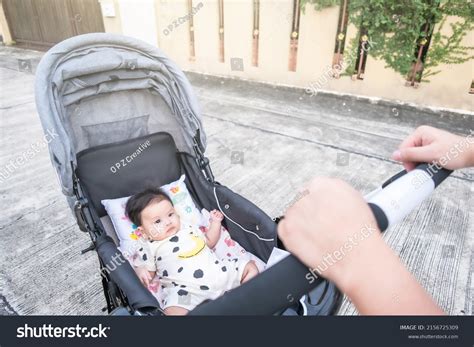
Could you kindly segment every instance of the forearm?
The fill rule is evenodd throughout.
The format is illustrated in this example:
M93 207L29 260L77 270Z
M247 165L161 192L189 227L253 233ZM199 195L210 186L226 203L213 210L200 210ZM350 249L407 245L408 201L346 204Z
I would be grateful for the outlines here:
M367 315L441 315L445 314L405 267L398 257L388 246L384 244L368 256L363 257L351 277L341 282L341 288L351 300L358 310L360 314Z
M220 236L221 228L221 223L211 223L211 224L208 231L206 232L207 244L210 248L214 248L218 241Z
M474 137L472 134L470 137L468 151L467 157L468 155L467 162L467 167L474 167Z

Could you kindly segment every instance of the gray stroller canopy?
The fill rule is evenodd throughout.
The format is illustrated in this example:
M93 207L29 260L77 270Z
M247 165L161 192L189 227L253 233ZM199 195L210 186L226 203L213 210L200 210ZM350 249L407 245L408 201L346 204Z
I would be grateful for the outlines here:
M59 177L63 193L69 196L73 195L72 171L70 161L76 163L76 154L85 149L100 145L117 142L161 131L168 132L173 136L179 151L186 152L194 155L193 138L199 133L198 144L205 151L206 141L196 98L187 79L179 68L159 49L137 39L114 34L95 33L73 37L58 44L49 50L43 57L37 68L35 89L36 103L44 132L53 132L58 135L49 144L50 157Z

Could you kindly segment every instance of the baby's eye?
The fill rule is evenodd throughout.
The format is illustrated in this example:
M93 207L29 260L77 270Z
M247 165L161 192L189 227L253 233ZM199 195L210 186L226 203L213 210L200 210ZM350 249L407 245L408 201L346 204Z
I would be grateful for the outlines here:
M157 224L161 223L161 220L159 219L158 218L155 222L155 224Z

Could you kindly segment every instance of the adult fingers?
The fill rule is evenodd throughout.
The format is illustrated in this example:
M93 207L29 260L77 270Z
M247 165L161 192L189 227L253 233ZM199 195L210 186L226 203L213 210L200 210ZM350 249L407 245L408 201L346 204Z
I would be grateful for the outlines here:
M400 161L404 163L409 164L411 170L414 167L415 163L425 163L423 162L429 163L439 159L436 156L436 151L433 145L425 145L427 146L415 147L410 147L402 148L397 151L395 151L392 157L396 160Z

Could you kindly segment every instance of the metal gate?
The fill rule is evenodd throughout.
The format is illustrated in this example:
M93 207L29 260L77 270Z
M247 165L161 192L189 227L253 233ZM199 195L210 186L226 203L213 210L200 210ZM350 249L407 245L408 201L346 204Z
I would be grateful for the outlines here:
M9 27L13 38L17 43L31 45L36 45L49 47L65 39L76 35L93 32L104 32L104 25L100 6L98 0L2 0L3 5Z

